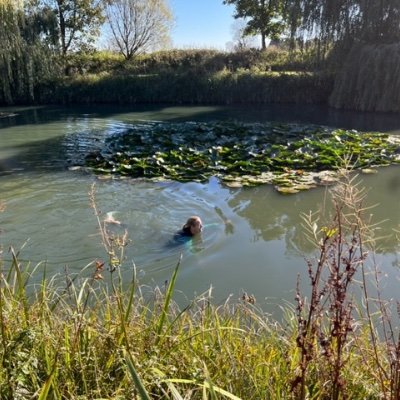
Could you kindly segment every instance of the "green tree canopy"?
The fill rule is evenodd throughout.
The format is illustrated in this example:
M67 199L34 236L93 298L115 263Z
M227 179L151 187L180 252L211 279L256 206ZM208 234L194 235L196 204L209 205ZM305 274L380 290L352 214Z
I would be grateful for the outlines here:
M56 34L59 48L64 56L71 48L79 49L93 43L100 33L100 28L104 21L103 8L103 4L102 0L39 0L43 10L52 10L57 20L57 31L50 34Z
M12 96L14 76L14 60L19 59L23 52L23 43L20 28L22 15L22 7L17 5L11 0L5 0L0 3L0 41L2 44L0 47L0 72L2 77L1 81L2 98L7 102L12 102Z
M310 43L317 48L316 57L318 61L329 61L328 65L332 71L336 72L335 77L334 89L328 102L335 107L374 111L397 111L399 107L398 96L400 89L400 82L398 73L400 41L400 0L287 0L287 15L290 21L292 37L297 39L301 44Z
M284 9L284 0L224 0L223 3L229 5L235 5L235 18L245 18L247 22L246 26L243 32L246 35L261 35L261 46L263 50L266 48L266 39L269 38L274 40L278 39L285 28L285 25L282 13Z

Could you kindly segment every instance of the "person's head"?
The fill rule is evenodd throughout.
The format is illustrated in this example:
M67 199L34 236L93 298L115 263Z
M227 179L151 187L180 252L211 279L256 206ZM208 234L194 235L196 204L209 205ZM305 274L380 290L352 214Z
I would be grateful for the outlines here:
M203 227L200 217L196 216L189 217L182 229L185 233L186 234L193 236L201 232Z

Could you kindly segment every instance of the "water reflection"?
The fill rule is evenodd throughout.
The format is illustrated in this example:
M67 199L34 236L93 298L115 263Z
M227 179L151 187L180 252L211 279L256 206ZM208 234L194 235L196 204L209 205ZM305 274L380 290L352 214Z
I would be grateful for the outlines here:
M309 243L305 238L300 216L306 214L318 212L328 218L327 214L332 208L329 192L330 187L320 187L307 192L303 192L292 196L284 196L276 192L272 186L265 185L253 188L245 188L239 191L233 191L232 197L228 203L236 213L249 221L254 233L253 241L263 240L267 241L281 239L285 240L287 249L294 252L298 251L306 253L312 249ZM380 238L378 245L378 252L396 252L399 247L399 242L395 232L400 228L400 179L398 167L394 166L380 169L378 173L373 175L354 174L354 183L365 190L366 198L363 205L366 209L364 213L366 219L370 220L372 224L377 224L379 229L378 234Z
M326 188L319 188L307 193L300 193L295 196L283 196L278 193L270 186L259 186L259 187L237 191L231 198L228 203L237 214L247 220L251 227L253 234L252 241L258 241L262 240L267 242L275 240L284 240L286 247L286 253L293 255L306 254L315 249L304 235L304 228L302 225L301 215L322 210L325 202L326 194Z

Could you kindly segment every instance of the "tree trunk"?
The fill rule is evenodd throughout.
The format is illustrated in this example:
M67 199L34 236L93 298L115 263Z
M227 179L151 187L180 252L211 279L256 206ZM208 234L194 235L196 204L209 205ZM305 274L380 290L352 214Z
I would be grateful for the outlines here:
M261 48L263 51L266 50L266 36L264 32L262 32L261 35Z
M58 7L58 11L60 28L61 44L62 55L65 56L66 52L67 52L66 43L66 26L63 12L62 8L63 4L63 0L59 0L57 1Z

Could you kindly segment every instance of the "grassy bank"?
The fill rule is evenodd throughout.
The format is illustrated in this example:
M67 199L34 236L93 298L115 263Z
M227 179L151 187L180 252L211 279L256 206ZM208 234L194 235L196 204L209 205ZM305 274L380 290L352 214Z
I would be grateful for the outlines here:
M43 103L80 104L101 103L128 104L165 103L178 104L190 104L277 103L325 103L333 85L330 78L324 75L312 73L262 72L254 72L247 70L232 72L227 69L213 73L188 71L180 73L166 72L157 74L117 75L106 73L95 75L86 75L70 78L65 78L57 82L50 82L39 89L37 98Z
M252 50L233 52L223 52L212 50L169 50L140 55L128 60L115 53L104 52L71 53L64 57L51 54L42 58L50 60L51 68L36 74L32 73L14 77L12 85L6 90L0 91L0 105L27 104L94 104L98 103L121 104L152 104L156 103L185 104L298 103L327 104L333 107L367 111L399 112L397 69L395 57L397 45L373 45L357 44L346 59L334 52L321 60L318 48L313 46L291 51L286 47L269 47L266 51Z
M17 253L12 251L12 262L1 261L0 318L0 398L5 399L159 399L331 399L399 399L399 345L386 304L371 299L365 285L366 269L370 259L367 254L373 243L373 228L363 222L365 192L345 175L341 184L332 191L331 219L323 220L312 214L304 216L305 233L315 245L315 258L308 260L305 266L310 278L310 293L301 293L298 288L294 307L286 306L284 321L275 321L258 308L254 297L244 295L240 302L214 305L210 293L204 293L180 310L173 302L174 283L179 272L179 261L172 277L165 287L149 290L139 286L134 273L130 283L121 281L120 270L126 267L123 254L128 236L112 236L100 218L96 205L94 187L89 194L107 257L105 261L95 260L84 268L79 276L49 277L43 272L42 282L33 288L30 283L30 277L43 271L43 266L30 267L19 262ZM356 305L354 294L361 280L365 300ZM378 337L375 327L379 324L387 336Z
M273 103L326 103L333 88L334 80L334 73L316 68L310 54L295 52L290 53L285 50L272 48L264 52L252 50L233 53L204 50L174 50L159 52L138 56L128 61L116 54L104 52L76 54L69 55L65 60L55 59L53 63L56 67L51 75L39 77L32 90L28 92L21 91L13 93L13 104L79 104L100 103L129 104L148 103L192 104ZM7 101L0 92L0 104L8 105Z

